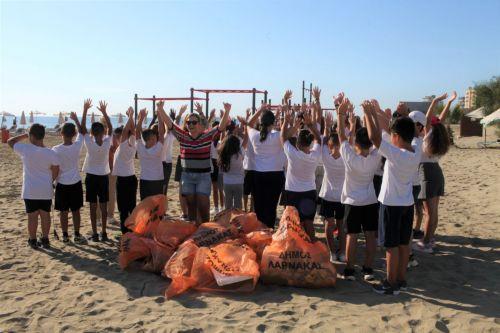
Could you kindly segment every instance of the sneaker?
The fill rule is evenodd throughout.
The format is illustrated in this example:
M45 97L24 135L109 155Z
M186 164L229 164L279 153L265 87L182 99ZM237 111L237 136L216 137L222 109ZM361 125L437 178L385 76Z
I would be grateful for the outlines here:
M336 255L330 252L330 262L333 263L336 261Z
M373 269L368 267L363 266L362 269L363 277L365 281L373 281L375 278Z
M75 233L74 237L74 241L75 243L79 243L80 244L85 242L85 240L79 233L77 234Z
M414 229L413 230L413 238L416 239L422 239L424 236L424 232L420 230Z
M215 215L219 213L220 212L218 207L214 207L211 211L210 213L213 215Z
M109 239L107 235L107 233L103 232L101 234L101 241L102 241L104 242L109 241Z
M403 291L407 291L408 287L407 282L405 281L397 281L399 290Z
M400 291L398 287L394 287L386 280L383 281L373 286L373 291L379 294L390 295L398 295Z
M340 262L344 263L346 262L346 258L345 254L341 253L339 252L341 251L337 251L336 254L337 260Z
M38 249L38 248L40 245L38 241L36 240L38 239L28 239L28 246L29 246L33 249Z
M407 268L417 267L419 264L414 255L415 254L410 254Z
M425 253L432 254L433 252L433 250L430 244L426 244L422 241L419 241L411 245L413 250Z
M88 239L93 241L95 242L99 242L99 236L96 232L96 234L94 234Z
M69 242L69 236L67 232L63 232L63 242L65 243Z
M40 243L42 247L47 249L50 248L50 242L48 237L43 237L40 239Z
M343 273L343 277L345 280L354 281L355 281L355 272L354 268L345 268Z

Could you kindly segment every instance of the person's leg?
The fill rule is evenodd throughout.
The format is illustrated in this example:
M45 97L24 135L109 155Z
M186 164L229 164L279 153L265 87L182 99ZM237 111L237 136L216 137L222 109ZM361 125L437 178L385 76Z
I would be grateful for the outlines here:
M399 261L400 259L399 247L391 247L386 249L387 279L389 283L393 286L397 286L397 281L398 273L400 265Z
M352 233L348 233L347 235L346 254L346 268L353 269L354 267L356 257L357 243L357 234Z
M397 272L397 281L406 281L406 275L409 258L410 251L410 247L407 245L400 245L398 248L399 254L399 258Z
M220 209L223 210L227 208L222 205L225 203L223 187L223 174L221 173L219 173L217 186L218 192L214 193L214 195L219 195Z
M90 216L92 232L93 235L97 235L97 202L90 202Z
M431 219L432 223L432 227L430 231L431 231L430 236L430 240L432 240L435 238L435 234L438 224L438 217L439 217L438 213L439 207L439 203L440 197L438 196L434 198L432 198L433 202L432 218Z
M38 218L39 214L39 210L36 211L28 213L28 227L29 239L32 240L36 240L37 236Z
M68 234L68 219L69 211L67 210L63 211L61 211L59 212L60 216L60 222L63 235ZM74 220L74 216L73 214L73 218Z
M102 202L101 204L100 202L101 220L101 231L103 235L106 235L107 225L107 208L108 202Z
M421 200L417 200L415 203L414 224L414 229L420 231L423 218L423 204Z
M187 217L188 215L188 207L186 197L182 195L180 186L179 189L179 200L182 213L183 217Z
M198 224L205 223L203 222L208 222L210 219L210 203L209 196L201 194L198 194L194 197L196 197L196 203L198 211L198 218L199 216Z
M344 222L343 219L335 219L338 232L339 244L339 254L341 255L345 255L346 249L346 234L344 226Z
M81 218L80 209L77 210L73 211L72 212L72 216L73 220L74 230L75 235L79 235L80 233L80 228Z
M51 222L50 213L49 211L39 210L41 220L42 238L47 238L49 237Z
M212 185L213 198L213 202L214 208L216 212L219 210L219 202L218 189L218 185L216 181L212 181L211 185Z
M254 184L253 185L253 190L254 208L258 219L272 229L274 226L274 222L271 224L268 217L266 215L266 203L265 192L268 187L262 186L257 186L257 184L264 184L263 182L266 178L266 173L262 172L255 172L253 179Z
M248 195L243 195L243 206L245 211L248 212Z
M284 172L271 172L262 174L267 174L263 178L264 182L259 185L262 189L260 192L263 201L262 206L265 224L270 228L274 228L276 221L277 212L277 208L280 196L283 190L284 182ZM268 186L264 186L264 184L268 184Z
M369 268L373 268L373 264L376 252L376 232L374 231L366 231L365 233L366 247L366 254L364 264L365 267Z
M304 219L302 222L304 229L306 233L310 238L313 243L316 239L315 234L314 223L313 225L314 221L313 219Z
M424 244L428 244L433 236L436 227L434 226L435 222L437 225L437 217L438 209L439 197L432 197L434 198L429 198L424 201L424 205L425 217L426 223L424 231Z
M224 205L226 209L232 209L233 207L233 186L229 184L224 184L223 191L224 189Z
M329 249L331 256L331 257L335 255L334 231L336 226L335 221L333 217L329 218L325 218L324 223L324 230L327 242L327 245Z
M116 190L116 176L112 175L109 175L109 186L108 190L109 194L109 200L107 204L107 218L110 219L114 219L114 217L116 196L115 188Z
M243 189L243 184L236 184L234 185L233 196L233 207L237 209L242 209L242 205Z

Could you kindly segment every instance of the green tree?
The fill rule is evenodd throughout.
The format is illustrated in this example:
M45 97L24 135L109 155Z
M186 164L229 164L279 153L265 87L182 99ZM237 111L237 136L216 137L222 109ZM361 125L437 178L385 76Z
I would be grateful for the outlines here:
M482 82L475 85L474 87L476 94L476 107L485 107L485 114L488 115L496 110L500 107L500 76L495 76L488 81Z
M462 114L463 116L463 111L459 104L456 104L450 112L449 117L448 116L450 124L458 124L460 121Z

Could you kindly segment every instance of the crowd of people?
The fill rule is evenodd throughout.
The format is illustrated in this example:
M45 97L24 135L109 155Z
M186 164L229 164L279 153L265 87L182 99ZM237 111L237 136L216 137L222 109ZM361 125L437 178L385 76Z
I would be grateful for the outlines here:
M86 242L80 233L81 220L80 211L84 205L84 194L78 159L84 145L86 149L84 165L85 201L89 203L91 228L90 241L108 241L107 225L113 218L116 201L122 233L128 233L124 222L136 206L138 189L140 200L167 192L172 172L179 185L179 198L183 219L198 224L208 221L211 213L234 208L255 211L258 219L270 228L275 227L278 205L297 207L304 230L312 239L316 239L314 221L318 212L324 223L325 236L332 262L346 262L342 276L347 280L355 280L357 238L363 232L366 244L364 260L360 270L364 280L374 280L374 259L378 245L386 249L387 276L381 283L374 285L374 291L384 294L396 294L407 287L406 277L407 267L419 265L412 250L432 254L438 219L439 198L444 194L444 177L438 160L447 153L450 144L448 134L443 123L456 96L455 91L439 115L435 115L435 106L447 98L447 93L434 98L426 114L399 103L395 111L383 110L375 99L365 100L361 105L363 116L355 116L353 103L342 93L334 97L335 112L324 112L320 101L321 91L316 87L313 92L314 100L311 104L291 105L292 91L286 91L280 106L264 104L252 114L248 108L245 116L230 117L231 105L225 102L218 118L214 109L207 118L197 102L195 112L184 115L187 106L166 113L164 101L157 101L157 111L149 127L143 124L147 111L142 108L135 119L133 108L127 110L128 119L125 125L114 129L107 114L107 104L101 100L97 108L102 114L102 121L92 123L89 131L86 123L88 110L92 108L92 100L85 99L81 121L75 113L70 114L71 121L61 126L61 144L49 148L44 145L45 128L39 124L33 124L27 133L9 139L8 143L23 161L23 180L22 193L28 218L29 246L49 248L50 214L55 191L54 209L59 211L64 243L69 241L68 218L71 211L74 230L74 242ZM178 141L180 153L173 171L172 147ZM141 166L138 181L134 161L137 155ZM37 230L40 218L42 237L37 240ZM210 194L215 208L210 212ZM98 234L98 218L102 230Z

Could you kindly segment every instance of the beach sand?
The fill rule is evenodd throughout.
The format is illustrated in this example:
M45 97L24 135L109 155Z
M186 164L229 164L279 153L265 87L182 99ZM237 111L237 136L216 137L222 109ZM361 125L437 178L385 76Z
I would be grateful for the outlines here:
M441 162L446 179L446 194L440 204L440 222L437 233L437 252L433 255L418 255L420 266L411 270L408 277L409 291L396 297L376 295L369 285L361 281L349 282L339 279L336 288L315 290L259 285L252 294L214 294L190 292L168 301L162 296L170 281L154 274L138 271L121 271L117 263L117 241L112 245L98 244L78 245L52 240L52 250L34 251L27 247L27 222L23 201L19 198L22 178L21 160L3 143L0 147L0 202L1 212L0 237L0 331L34 331L38 332L81 331L178 331L201 332L264 331L275 332L316 330L320 331L469 332L500 332L500 149L476 149L475 144L482 139L477 137L456 140L462 149L453 147ZM172 180L169 192L169 214L178 216L180 211L177 198L178 184ZM83 235L90 234L88 206L82 210ZM384 275L383 252L378 252L375 268L379 277ZM59 138L53 136L46 139L48 147L59 143ZM53 216L54 225L59 228L58 216ZM112 225L111 236L118 233L117 227Z

